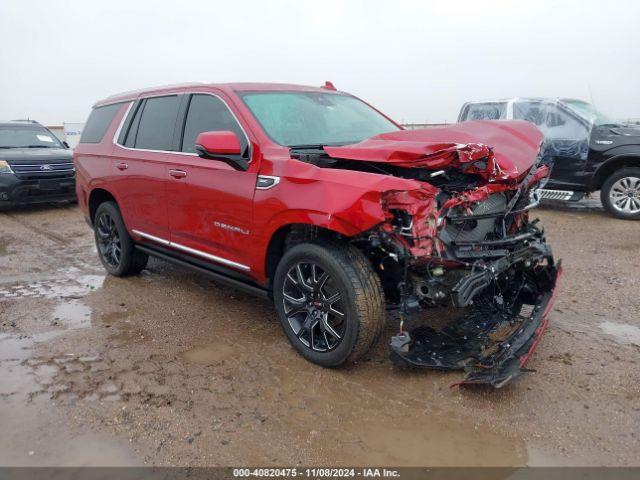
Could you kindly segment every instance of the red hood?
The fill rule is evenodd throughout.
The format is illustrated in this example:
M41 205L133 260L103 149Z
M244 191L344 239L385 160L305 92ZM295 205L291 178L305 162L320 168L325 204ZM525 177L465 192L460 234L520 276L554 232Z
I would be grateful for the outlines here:
M324 150L330 157L371 162L383 162L410 168L425 168L435 170L446 168L464 168L464 172L475 173L491 181L512 181L517 180L527 173L536 160L543 135L533 124L525 121L470 121L445 127L398 131L375 136L356 144L339 147L325 146ZM486 162L473 163L486 158Z

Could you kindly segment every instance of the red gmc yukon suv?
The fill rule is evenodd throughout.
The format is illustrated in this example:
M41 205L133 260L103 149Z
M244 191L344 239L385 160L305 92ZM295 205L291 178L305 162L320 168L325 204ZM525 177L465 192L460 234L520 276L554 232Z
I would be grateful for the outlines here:
M330 83L319 89L286 84L188 84L127 93L103 99L94 106L74 156L79 204L93 229L100 258L108 273L117 276L133 275L145 268L149 255L182 265L244 290L273 299L283 330L297 351L312 362L329 367L357 360L377 341L385 326L387 311L395 311L399 332L390 339L391 358L395 364L445 369L465 369L464 383L485 383L498 387L526 371L523 367L545 330L560 270L536 220L529 220L529 210L537 204L536 191L549 173L540 160L541 133L527 121L469 122L444 128L407 131L368 104L347 93L336 91ZM424 310L438 311L437 322L425 321Z

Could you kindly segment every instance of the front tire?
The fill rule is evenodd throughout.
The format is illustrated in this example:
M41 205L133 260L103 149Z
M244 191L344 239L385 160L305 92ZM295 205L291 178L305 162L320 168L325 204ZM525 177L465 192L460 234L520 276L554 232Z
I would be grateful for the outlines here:
M336 367L345 363L355 362L365 354L378 339L385 325L385 306L384 295L379 278L364 255L353 246L337 243L304 243L295 246L285 253L277 268L273 284L275 307L284 332L296 350L307 360L325 367Z
M636 220L640 219L640 168L624 168L615 172L606 179L601 189L601 200L603 205L608 212L617 218L623 219Z
M133 241L127 231L118 207L114 202L104 202L97 208L94 220L94 234L99 257L105 269L111 274L119 277L137 274L146 267L149 258L146 254L135 249Z

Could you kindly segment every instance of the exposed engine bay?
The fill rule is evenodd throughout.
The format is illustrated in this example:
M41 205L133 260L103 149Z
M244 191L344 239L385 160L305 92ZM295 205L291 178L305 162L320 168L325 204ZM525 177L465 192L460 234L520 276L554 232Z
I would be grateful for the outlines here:
M460 384L487 384L500 387L528 371L524 366L544 331L561 267L555 261L538 221L529 219L529 211L539 203L536 192L550 171L542 162L540 152L542 134L526 122L468 122L463 126L384 134L354 145L292 150L292 156L323 168L355 170L417 180L421 188L404 191L385 191L380 199L386 220L372 229L353 238L353 242L368 256L381 279L388 307L399 312L399 333L390 339L391 357L396 365L448 369L463 369L468 374ZM441 326L412 324L415 316L426 309L439 309L450 319ZM479 138L493 140L492 146L479 142Z

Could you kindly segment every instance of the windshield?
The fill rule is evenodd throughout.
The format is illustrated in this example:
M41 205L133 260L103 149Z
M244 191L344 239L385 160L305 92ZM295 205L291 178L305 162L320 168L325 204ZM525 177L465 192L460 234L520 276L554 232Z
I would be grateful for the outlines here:
M242 98L267 134L276 142L285 146L328 145L341 145L355 143L382 133L400 130L397 126L378 112L361 101L354 97L342 94L315 92L254 92L242 94Z
M15 126L6 126L0 127L0 148L63 148L59 140L50 132L43 128L26 127L17 125Z
M580 116L596 126L621 126L620 122L617 121L599 111L592 105L586 102L578 100L561 100L565 104Z

